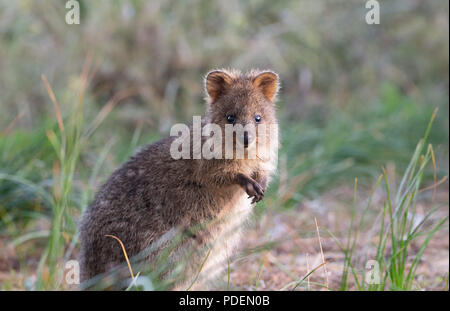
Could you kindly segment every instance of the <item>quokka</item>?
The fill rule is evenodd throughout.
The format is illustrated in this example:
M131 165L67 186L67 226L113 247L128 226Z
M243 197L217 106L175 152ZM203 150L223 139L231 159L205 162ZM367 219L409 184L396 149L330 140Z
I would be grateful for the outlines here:
M81 247L80 260L81 280L86 281L100 275L107 275L112 268L127 271L124 254L119 243L106 235L113 235L121 240L129 257L139 258L140 267L149 267L150 273L159 269L158 265L164 264L167 268L158 276L163 279L173 279L170 289L184 290L191 284L196 289L206 289L214 277L227 266L227 260L238 246L243 230L243 225L249 216L255 203L261 200L276 168L278 145L278 128L276 116L275 101L279 87L279 76L271 71L253 70L244 74L237 70L216 70L206 74L205 83L207 98L207 110L202 119L202 125L214 123L224 129L227 124L253 125L271 125L271 131L264 143L265 147L269 146L268 157L220 159L174 159L170 153L170 146L176 137L171 136L143 148L112 174L96 195L92 204L87 208L80 225ZM246 153L262 143L255 133L244 131L243 144Z

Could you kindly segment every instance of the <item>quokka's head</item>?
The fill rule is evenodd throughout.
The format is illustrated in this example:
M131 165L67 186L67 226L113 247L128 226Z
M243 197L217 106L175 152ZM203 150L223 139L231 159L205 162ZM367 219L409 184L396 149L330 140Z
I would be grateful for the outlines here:
M205 79L205 87L208 97L207 99L209 104L207 113L208 121L218 125L224 130L227 124L240 126L241 125L247 129L242 132L241 142L242 140L245 148L252 146L254 142L258 143L258 134L250 129L254 128L257 129L262 128L269 129L271 125L277 124L275 108L274 102L279 88L279 79L277 74L271 71L267 71L253 70L245 74L235 70L215 70L208 73ZM263 125L266 127L259 127Z

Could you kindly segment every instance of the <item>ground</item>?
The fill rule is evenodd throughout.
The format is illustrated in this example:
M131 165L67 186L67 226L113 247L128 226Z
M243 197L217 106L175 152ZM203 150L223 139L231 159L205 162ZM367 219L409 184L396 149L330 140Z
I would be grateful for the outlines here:
M316 200L303 203L297 209L284 212L274 212L269 210L258 222L253 224L243 240L242 251L231 265L230 288L246 290L269 290L292 289L295 285L288 285L303 278L310 271L322 263L322 257L314 219L316 217L318 223L323 253L328 277L326 278L322 266L309 276L309 289L314 290L323 290L328 278L328 287L332 290L339 290L344 260L344 255L328 233L327 229L337 236L342 236L341 243L345 245L346 239L346 233L350 217L345 213L348 209L343 203L336 200L336 193L330 193ZM416 286L420 289L431 290L448 290L445 279L448 278L449 264L449 234L447 226L433 237L423 256L417 272ZM376 238L368 231L361 233L356 246L356 251L361 260L366 253L369 260L374 251L374 245L366 241ZM448 203L435 216L436 220L448 214ZM448 191L444 189L438 194L439 200L448 202ZM342 189L337 192L339 198L351 194L351 189ZM411 261L418 250L418 243L414 243L410 252ZM222 288L226 288L228 276L224 276ZM306 290L308 286L306 282L296 290ZM427 207L418 205L418 210L422 211ZM363 271L363 266L360 261L357 266ZM349 284L353 283L350 275ZM266 245L266 251L261 249Z
M294 288L297 282L322 263L321 246L326 266L327 276L325 276L323 266L314 271L296 290L325 290L327 282L330 290L339 290L344 260L344 255L326 230L337 236L343 245L346 241L346 234L350 219L348 198L352 198L352 190L345 187L326 194L314 200L306 201L289 210L268 209L262 216L250 221L239 251L230 260L229 286L227 273L214 289L223 290L228 288L232 290L288 290ZM14 247L12 241L3 236L0 240L0 283L2 289L26 289L28 284L36 279L36 270L40 254L45 243L38 243L39 239L26 242L19 247ZM418 289L431 290L448 290L446 281L449 269L449 234L447 225L434 236L423 256L418 269L415 285ZM364 271L362 262L366 253L369 260L374 252L374 246L369 242L377 237L371 229L375 215L369 214L368 221L358 238L356 253L360 261L354 264L360 271ZM434 217L434 221L448 214L448 187L438 192L438 201L446 203ZM373 205L375 210L383 198L383 193L375 193ZM418 204L418 218L428 208L426 202ZM410 251L412 259L418 250L417 242ZM351 275L349 279L350 289L355 289ZM320 246L315 220L319 229L321 245ZM45 227L45 223L37 225Z

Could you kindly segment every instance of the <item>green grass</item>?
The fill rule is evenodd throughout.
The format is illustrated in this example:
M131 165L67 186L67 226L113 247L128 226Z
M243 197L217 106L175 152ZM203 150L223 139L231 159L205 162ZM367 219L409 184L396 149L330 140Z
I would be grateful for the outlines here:
M75 227L74 219L68 215L70 215L68 208L72 207L71 197L72 185L80 151L80 145L82 137L83 113L83 97L86 86L88 72L83 72L83 78L79 93L77 104L71 118L64 124L59 107L54 94L45 76L43 76L43 80L53 104L58 122L58 134L49 129L46 134L57 156L57 161L54 162L53 169L53 192L52 217L50 233L47 247L42 255L38 270L38 281L36 285L37 289L49 288L53 289L59 286L58 281L62 278L61 269L57 269L57 265L63 256L65 249L63 222L68 222L67 226ZM44 274L43 269L47 263L48 274ZM44 275L49 277L44 281Z
M367 205L361 214L359 224L354 228L357 186L356 179L354 190L354 203L345 247L332 233L328 231L345 255L340 291L349 289L348 279L350 272L358 290L411 290L418 289L415 283L416 271L426 247L433 236L449 220L447 216L438 221L434 219L433 224L424 226L431 217L443 205L437 204L428 210L421 220L416 217L416 206L420 193L425 171L431 162L435 169L435 160L432 145L427 143L432 124L436 115L436 110L430 121L424 137L419 143L403 176L394 198L391 197L392 187L388 181L387 173L383 168L383 173L375 184L374 191L378 188L383 180L386 197L379 219L378 241L375 246L376 252L375 261L378 265L376 275L368 274L378 279L378 281L367 280L365 272L359 274L353 264L356 243L367 213L371 206L373 194L369 197ZM411 263L411 245L418 240L418 250L414 255ZM366 255L364 263L369 259ZM371 225L376 227L376 221Z

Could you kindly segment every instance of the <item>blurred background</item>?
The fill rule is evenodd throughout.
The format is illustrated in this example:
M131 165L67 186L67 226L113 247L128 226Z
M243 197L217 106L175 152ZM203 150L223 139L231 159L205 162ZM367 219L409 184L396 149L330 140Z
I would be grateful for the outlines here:
M140 146L166 136L174 122L191 122L193 115L202 115L205 110L203 79L208 70L225 67L272 69L280 75L281 85L278 107L282 147L279 154L279 171L264 201L257 206L257 223L251 224L247 249L257 247L263 234L270 241L292 229L300 240L278 249L263 248L256 257L241 254L233 267L231 281L237 289L279 289L289 282L292 273L304 275L304 253L311 254L311 265L319 251L315 233L314 217L341 238L348 227L354 179L358 178L359 195L365 198L385 166L395 189L434 111L439 108L427 141L433 145L436 166L424 171L424 188L448 175L449 139L449 1L380 1L380 25L367 25L365 1L263 0L240 1L172 0L132 1L80 1L80 25L65 24L65 1L0 1L0 289L33 289L51 276L53 263L76 256L78 247L76 225L81 214L103 181ZM444 224L438 257L444 262L422 279L422 287L433 289L448 288L448 221ZM448 215L448 183L444 180L436 192L443 211L437 218ZM324 237L324 252L333 258L336 247ZM59 114L66 127L65 139L58 124ZM83 80L82 69L88 62L89 76ZM57 104L53 103L45 79L53 91ZM67 145L55 144L52 133ZM55 243L61 244L61 250L54 253Z

